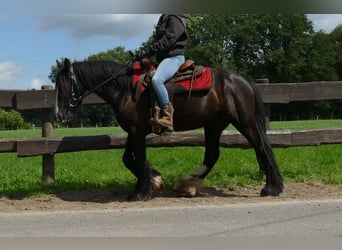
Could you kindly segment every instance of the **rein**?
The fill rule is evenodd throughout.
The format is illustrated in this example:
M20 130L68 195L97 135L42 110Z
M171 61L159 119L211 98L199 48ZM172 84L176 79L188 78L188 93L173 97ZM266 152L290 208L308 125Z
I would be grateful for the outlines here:
M117 80L118 77L125 74L122 73L125 72L126 72L129 67L129 65L123 68L115 74L114 74L110 77L98 85L93 88L89 90L86 90L84 94L82 95L77 96L75 89L77 85L77 83L76 76L72 67L71 68L70 72L71 74L72 83L71 90L71 97L69 101L69 108L75 108L80 104L83 99L89 95L94 92L98 89L103 87L113 80Z

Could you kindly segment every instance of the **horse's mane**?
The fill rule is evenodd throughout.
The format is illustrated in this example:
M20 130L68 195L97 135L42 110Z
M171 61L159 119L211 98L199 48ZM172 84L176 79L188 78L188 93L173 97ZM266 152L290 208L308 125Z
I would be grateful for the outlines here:
M128 75L130 71L129 72L129 67L127 67L127 65L120 64L114 61L108 61L102 60L100 61L90 61L74 62L73 65L74 71L77 76L82 82L99 83L106 80L122 69L122 74L124 74ZM127 68L127 70L124 69Z

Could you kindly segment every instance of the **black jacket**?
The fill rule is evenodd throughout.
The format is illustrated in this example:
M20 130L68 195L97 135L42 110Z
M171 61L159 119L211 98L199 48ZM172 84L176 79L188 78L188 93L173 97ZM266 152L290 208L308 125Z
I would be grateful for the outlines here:
M174 56L179 55L184 55L184 48L186 44L187 40L187 35L185 29L185 16L177 15L163 14L159 19L156 28L154 36L154 40L151 45L147 49L147 54L151 56L156 55L158 63L165 58Z

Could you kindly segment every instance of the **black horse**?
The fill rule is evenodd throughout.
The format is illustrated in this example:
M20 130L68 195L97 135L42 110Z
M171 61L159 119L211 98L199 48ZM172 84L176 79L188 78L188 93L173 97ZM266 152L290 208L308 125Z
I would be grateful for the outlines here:
M214 83L210 89L204 93L200 91L191 93L191 99L186 93L173 95L173 103L175 108L174 119L174 131L184 131L204 127L205 139L205 153L203 162L196 172L177 181L175 189L188 196L195 196L200 190L203 181L219 158L219 142L222 131L231 123L249 142L255 151L260 170L266 175L266 185L261 191L261 196L278 196L283 190L283 181L270 144L267 138L265 126L265 117L263 111L263 102L255 84L236 73L224 68L211 68L212 76ZM121 127L128 133L126 146L123 156L123 161L125 165L134 175L137 179L134 191L128 196L128 200L148 200L152 198L152 193L160 191L163 185L161 174L151 167L146 157L146 146L145 137L152 132L151 123L151 111L152 107L150 94L145 93L136 98L136 91L132 83L133 68L131 64L124 65L108 61L89 61L72 63L67 59L62 63L57 61L58 71L56 79L57 101L57 116L64 121L71 119L77 112L83 98L91 92L95 93L110 104Z

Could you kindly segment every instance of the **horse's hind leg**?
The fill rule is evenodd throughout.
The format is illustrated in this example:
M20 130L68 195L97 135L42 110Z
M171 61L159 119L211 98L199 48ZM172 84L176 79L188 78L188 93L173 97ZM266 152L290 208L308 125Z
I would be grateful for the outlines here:
M272 148L267 138L265 130L257 125L255 121L250 121L247 126L237 126L240 128L239 130L247 139L253 147L255 151L260 170L266 175L266 183L265 187L261 191L261 196L278 196L283 190L283 181L277 164L274 156ZM260 119L264 119L261 116Z
M196 173L192 174L189 176L178 179L175 185L175 190L179 192L181 195L189 197L194 197L200 192L204 178L208 175L212 168L218 160L220 152L219 151L219 146L220 136L223 130L218 128L212 129L208 127L205 127L205 153L204 160L202 164L199 168ZM223 128L227 126L222 126Z

